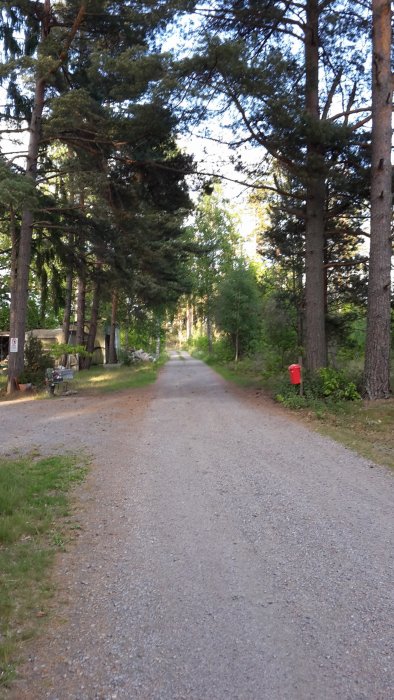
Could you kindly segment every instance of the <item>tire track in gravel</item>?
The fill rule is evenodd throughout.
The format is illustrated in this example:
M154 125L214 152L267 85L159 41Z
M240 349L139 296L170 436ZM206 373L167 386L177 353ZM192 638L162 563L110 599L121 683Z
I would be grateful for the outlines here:
M108 700L112 698L136 700L390 700L393 696L393 483L391 475L335 443L313 433L263 403L251 405L201 362L174 353L155 386L143 392L121 394L98 400L77 399L6 406L2 451L24 450L30 442L43 452L62 446L87 449L95 459L87 484L77 491L82 530L76 544L59 557L56 575L60 593L50 626L29 648L30 659L9 698L15 700Z

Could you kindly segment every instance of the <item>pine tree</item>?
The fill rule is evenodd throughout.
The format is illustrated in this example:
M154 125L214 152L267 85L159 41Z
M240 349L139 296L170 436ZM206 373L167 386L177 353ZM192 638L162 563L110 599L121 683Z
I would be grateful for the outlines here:
M306 1L297 4L284 2L258 2L247 0L243 2L220 3L205 11L208 40L195 57L182 63L184 73L191 72L196 80L196 94L224 96L220 109L224 112L230 103L237 116L231 120L236 133L233 143L251 142L260 146L302 186L302 199L305 240L306 364L311 371L326 364L324 243L328 225L327 210L327 188L343 157L344 142L354 140L354 134L368 116L361 88L363 59L360 42L354 43L363 27L364 18L356 15L361 6L353 3ZM336 109L340 99L343 105ZM291 197L292 192L281 193Z
M163 168L183 167L186 163L163 154L164 142L169 136L169 120L163 120L160 136L163 151L155 153L151 135L153 120L156 128L163 111L137 128L135 114L150 107L154 111L153 85L165 72L165 60L154 48L154 37L184 4L180 2L110 3L92 1L55 4L46 0L40 3L5 3L1 31L7 59L3 67L2 76L8 88L9 98L7 114L18 126L22 118L29 118L29 145L25 178L35 187L39 171L41 181L48 166L48 144L57 143L66 144L87 190L86 196L95 209L93 221L87 209L75 212L74 219L84 219L90 232L102 238L101 248L113 265L118 254L111 238L121 238L115 227L120 222L115 168L109 173L109 164L118 161L133 165L133 182L151 180L156 160L167 161ZM33 226L36 227L35 214L31 207L24 209L21 219L18 247L14 246L16 261L11 294L11 336L18 338L18 352L11 354L9 384L11 390L22 367ZM35 82L34 96L19 90L18 72L27 68ZM134 134L127 134L127 124L134 124ZM174 179L179 182L184 175L177 172ZM95 258L88 246L87 256Z
M391 70L392 33L391 22L391 2L384 0L372 0L372 32L373 50L372 73L372 141L371 186L371 232L368 295L367 335L364 377L365 394L370 399L387 398L390 392L391 305L391 268L392 246L391 228L392 224L392 170L391 159L392 137L392 106L393 78Z

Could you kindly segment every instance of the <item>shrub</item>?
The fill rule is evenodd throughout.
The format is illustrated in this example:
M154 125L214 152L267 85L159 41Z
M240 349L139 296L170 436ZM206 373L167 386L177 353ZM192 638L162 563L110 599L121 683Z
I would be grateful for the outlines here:
M25 360L24 371L18 378L20 383L31 383L37 385L41 385L44 383L45 369L54 365L54 359L44 350L43 345L40 339L29 333L25 345Z
M340 401L343 400L358 400L361 398L354 381L351 381L344 371L339 371L328 367L320 369L311 376L307 375L305 383L306 391L310 391L315 398L329 398Z
M305 374L303 388L303 393L301 397L299 387L290 384L288 376L283 374L276 378L271 384L271 388L277 401L291 409L309 408L313 410L319 418L323 416L328 407L335 411L341 411L346 401L356 401L361 399L356 383L344 371L338 371L331 368L323 368L312 374Z
M81 357L87 357L92 356L92 353L88 352L83 345L74 345L67 343L56 343L50 347L51 354L57 359L61 359L64 355L73 354L77 354Z

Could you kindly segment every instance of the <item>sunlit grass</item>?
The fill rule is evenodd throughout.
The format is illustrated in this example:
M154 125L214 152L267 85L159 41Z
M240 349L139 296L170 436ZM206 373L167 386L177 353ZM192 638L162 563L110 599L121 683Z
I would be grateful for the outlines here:
M100 375L90 377L90 382L93 384L107 382L112 379L112 375L108 372Z
M70 503L68 493L72 485L82 480L86 472L86 465L83 460L68 456L60 456L41 459L34 455L15 461L0 459L0 686L6 686L14 675L19 644L33 635L40 621L46 614L46 603L53 591L50 574L50 569L57 549L64 546L72 531L66 519L70 514Z
M159 368L162 363L150 363L134 366L117 366L109 368L101 367L97 367L75 373L74 379L69 385L70 388L84 394L105 393L126 389L142 387L151 383L156 380Z
M97 366L74 373L74 379L57 386L55 390L55 397L61 395L66 389L85 395L111 392L126 389L142 387L154 382L157 377L159 369L167 360L167 356L163 355L157 362L142 363L130 366L120 365L108 367L104 366ZM20 392L13 396L12 400L22 398L49 398L45 389L33 395ZM0 377L0 398L6 401L11 399L6 394L6 385L7 381L5 377Z

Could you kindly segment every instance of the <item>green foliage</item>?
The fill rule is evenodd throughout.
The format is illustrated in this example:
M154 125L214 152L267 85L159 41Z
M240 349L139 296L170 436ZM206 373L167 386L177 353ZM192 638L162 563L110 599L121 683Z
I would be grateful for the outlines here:
M5 162L4 158L0 154L0 211L4 211L8 212L11 209L18 209L22 204L32 206L36 204L37 199L33 182L19 173L10 165Z
M212 347L209 346L209 340L206 335L203 335L194 337L188 341L187 346L193 356L198 358L210 365L214 365L218 364L223 365L230 362L233 358L233 348L230 340L226 337L217 338L213 340Z
M193 224L190 228L191 242L191 250L194 254L192 261L191 273L193 304L196 313L201 324L206 330L209 339L210 347L213 340L213 327L215 300L220 281L231 268L239 247L239 235L237 231L237 218L229 201L224 198L221 186L216 183L207 183L197 204Z
M194 336L187 341L187 346L188 350L192 351L193 355L197 356L201 359L205 358L209 353L209 341L206 335L197 335L199 336Z
M27 329L40 328L57 319L65 301L65 280L69 271L85 277L87 286L87 316L92 281L100 264L101 297L106 301L114 289L124 290L155 307L176 301L180 294L190 290L187 255L184 238L183 221L192 206L184 176L191 168L191 158L178 149L176 141L177 121L168 105L169 101L158 96L157 85L167 72L169 56L160 54L155 39L176 14L189 4L182 2L140 3L94 3L81 22L76 22L80 5L76 3L44 3L38 12L35 3L5 3L0 34L7 59L0 70L0 79L5 89L3 111L13 131L24 127L23 119L29 120L34 105L35 81L41 77L45 104L42 126L38 177L36 184L33 177L37 163L31 163L28 176L0 159L0 209L8 226L11 209L15 210L15 232L19 232L23 209L35 210L31 259L21 261L20 269L30 268L29 315L21 320ZM4 254L6 268L10 264L9 252ZM24 308L25 299L20 299L15 307ZM11 294L18 296L15 285Z
M332 368L322 368L313 374L306 374L303 383L303 395L300 395L300 387L290 384L288 376L282 375L273 384L275 399L287 407L293 409L308 408L313 410L318 417L322 417L328 408L332 411L340 412L344 403L351 401L359 402L361 398L357 388L357 382L345 372L336 370Z
M262 330L265 354L270 354L278 369L282 369L290 363L291 358L299 354L297 331L297 310L291 303L291 296L279 288L274 291L265 292L262 311L263 316L262 325Z
M44 383L45 369L53 366L54 362L52 357L48 353L44 351L43 345L40 339L29 333L25 344L25 365L23 373L18 379L22 383L31 383L40 386Z
M340 371L329 367L319 369L313 376L307 378L305 382L305 391L310 392L318 398L328 398L339 401L344 400L359 400L361 397L357 390L356 383L348 378L344 371Z
M54 358L58 359L68 354L77 354L81 357L90 357L93 353L89 353L83 345L74 345L66 343L56 343L50 346L50 352Z
M261 298L254 270L246 265L242 260L238 260L233 268L229 270L219 285L215 308L215 317L218 328L230 338L234 349L236 361L247 350L258 337L260 331L261 317Z
M0 301L0 330L4 331L9 329L9 304L7 303L1 303Z
M146 352L152 354L156 354L159 339L161 347L164 343L165 339L165 332L162 326L162 320L164 313L163 307L156 310L147 308L143 303L135 304L128 298L119 311L119 316L122 320L121 329L121 341L122 349L126 352L121 355L126 358L128 349L142 349Z

